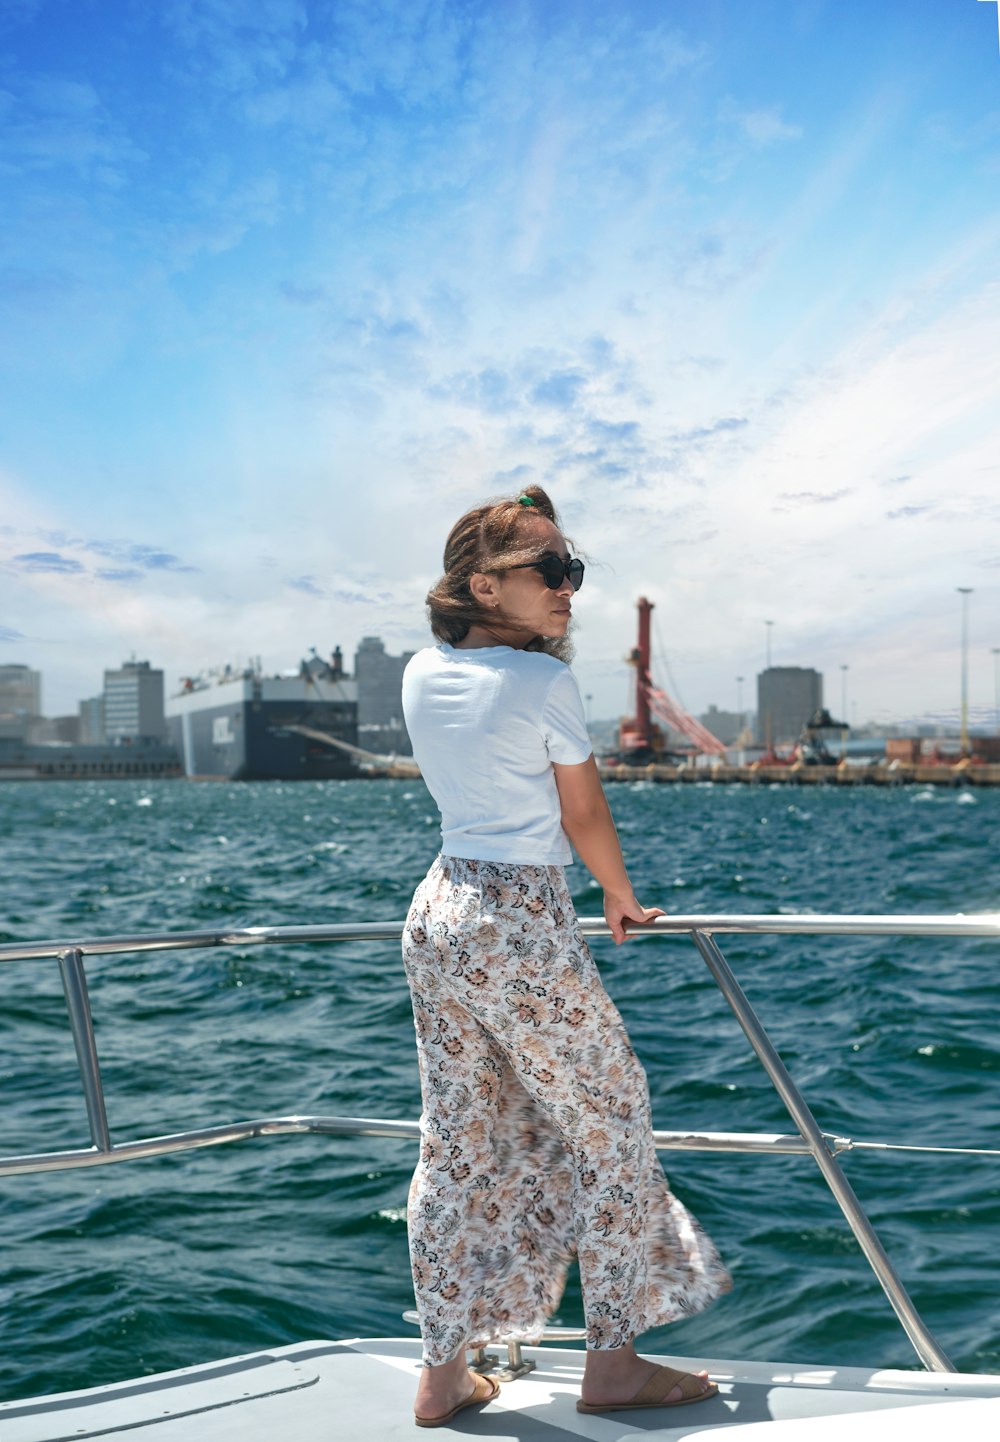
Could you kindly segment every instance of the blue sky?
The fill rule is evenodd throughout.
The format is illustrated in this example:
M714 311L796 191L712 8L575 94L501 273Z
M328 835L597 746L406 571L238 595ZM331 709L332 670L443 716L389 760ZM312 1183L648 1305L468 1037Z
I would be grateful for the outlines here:
M969 586L970 701L991 716L1000 621L1000 43L996 3L974 0L433 0L5 0L0 22L0 659L39 666L50 715L100 690L102 669L135 652L178 676L261 653L268 670L379 633L393 652L426 642L422 598L437 573L445 531L466 506L534 479L548 486L591 567L578 604L577 670L597 716L625 709L636 598L654 599L661 679L692 709L735 706L739 674L750 705L770 618L774 663L817 666L838 710L843 666L857 720L957 711L961 586Z

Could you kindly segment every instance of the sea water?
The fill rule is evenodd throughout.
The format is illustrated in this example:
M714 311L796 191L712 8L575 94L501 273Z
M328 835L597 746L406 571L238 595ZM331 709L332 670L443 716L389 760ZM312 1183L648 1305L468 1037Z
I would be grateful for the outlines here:
M416 1153L412 1141L291 1136L88 1170L7 1178L0 1185L0 1398L76 1388L309 1338L406 1334L400 1314L411 1305L404 1204ZM11 783L0 789L0 940L19 941L172 930L400 919L437 846L437 815L420 781L209 785L169 782ZM420 1110L410 1010L396 944L338 943L127 955L90 960L87 970L113 1140L291 1112L415 1118ZM643 781L608 790L639 897L674 913L965 912L1000 910L996 857L1000 791L652 785ZM1000 1146L1000 943L992 940L722 936L721 946L825 1131L858 1139L944 1147ZM798 1157L662 1153L673 1186L712 1234L734 1275L734 1291L703 1314L643 1339L645 1345L694 1355L867 1365L916 1365L914 1355L811 1159ZM857 1152L842 1161L917 1306L958 1367L1000 1372L1000 1157ZM683 937L594 943L595 954L649 1076L655 1124L668 1130L791 1131L792 1125L690 941ZM0 1154L90 1144L56 962L0 966ZM579 864L569 873L579 913L599 915L600 893ZM557 1320L571 1326L583 1319L578 1286L572 1277Z

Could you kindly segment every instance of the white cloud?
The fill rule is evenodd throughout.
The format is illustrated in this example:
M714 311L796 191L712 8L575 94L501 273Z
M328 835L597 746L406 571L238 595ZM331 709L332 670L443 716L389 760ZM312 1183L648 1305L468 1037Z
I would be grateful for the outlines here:
M733 113L732 117L754 143L762 146L800 138L803 133L802 126L787 122L782 118L779 107L772 107Z

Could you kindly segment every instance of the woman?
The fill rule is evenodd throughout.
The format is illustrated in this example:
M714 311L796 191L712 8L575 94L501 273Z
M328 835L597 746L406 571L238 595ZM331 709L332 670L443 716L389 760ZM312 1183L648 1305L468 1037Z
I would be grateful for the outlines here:
M403 709L415 756L442 814L442 851L413 898L402 945L414 1009L423 1101L421 1157L411 1187L408 1217L411 1258L425 1353L414 1413L420 1426L444 1425L461 1409L496 1397L496 1381L469 1372L465 1349L492 1341L535 1341L560 1299L569 1258L579 1259L588 1337L579 1411L672 1405L705 1400L717 1392L705 1373L681 1374L640 1359L633 1344L638 1333L701 1309L731 1284L712 1244L669 1191L653 1146L647 1082L578 928L563 870L575 849L604 890L604 913L615 941L663 912L640 905L631 887L591 750L578 689L566 663L572 598L582 583L583 564L570 556L550 500L541 488L530 487L516 498L478 506L456 523L445 546L445 574L427 596L432 629L441 644L414 655L403 677Z

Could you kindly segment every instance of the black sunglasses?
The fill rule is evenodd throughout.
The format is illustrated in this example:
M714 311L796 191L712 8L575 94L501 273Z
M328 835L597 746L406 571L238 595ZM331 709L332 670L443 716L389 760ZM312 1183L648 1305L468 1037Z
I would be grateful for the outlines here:
M557 590L567 578L576 592L581 588L585 569L583 562L577 558L565 561L555 553L547 553L535 561L515 565L506 569L520 569L533 568L540 572L545 584L549 589Z

